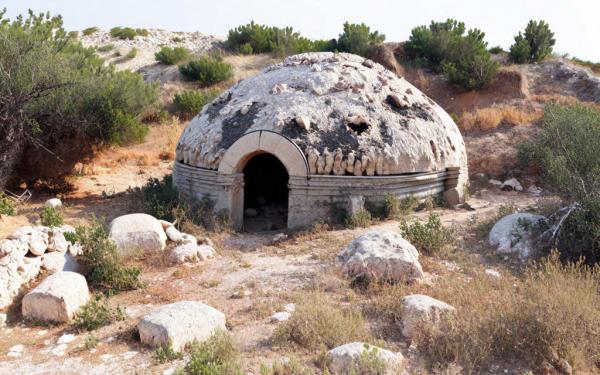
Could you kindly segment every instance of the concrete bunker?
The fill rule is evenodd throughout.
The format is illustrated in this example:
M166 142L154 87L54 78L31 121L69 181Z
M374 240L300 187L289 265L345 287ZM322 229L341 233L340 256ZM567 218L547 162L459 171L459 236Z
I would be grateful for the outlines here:
M461 202L468 182L467 157L463 139L455 123L445 111L408 82L381 66L356 55L332 53L309 53L289 57L259 74L239 82L210 103L191 121L179 140L174 168L174 184L185 195L198 200L207 195L215 201L215 210L226 210L236 229L269 230L307 226L320 219L331 220L340 209L352 212L362 204L381 205L389 193L400 198L410 195L421 197L440 193L451 206Z

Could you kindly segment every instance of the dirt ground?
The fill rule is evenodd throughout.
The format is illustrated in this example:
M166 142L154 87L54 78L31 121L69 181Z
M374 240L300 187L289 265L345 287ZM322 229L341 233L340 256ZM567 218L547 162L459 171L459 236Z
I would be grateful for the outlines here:
M343 247L367 229L362 228L324 231L312 234L296 234L281 242L272 242L277 232L256 234L242 233L223 233L210 235L218 251L217 258L192 266L172 266L166 263L162 254L131 260L143 269L142 279L147 283L143 289L119 294L110 299L111 305L124 308L126 319L94 331L99 343L93 350L84 349L88 333L73 331L68 325L52 326L33 326L22 323L17 305L10 310L8 326L0 330L0 373L39 374L168 374L183 364L185 359L161 365L154 359L152 350L141 346L136 336L135 327L140 318L157 306L181 300L195 300L204 302L224 312L248 374L258 374L260 364L292 356L309 365L313 364L316 354L297 347L278 346L272 340L277 324L270 321L270 316L287 304L297 302L306 291L319 290L332 299L344 303L346 296L355 293L341 273L335 258ZM136 157L111 165L122 156L123 150L111 150L99 157L95 174L79 176L76 181L79 190L65 197L65 223L75 225L87 222L91 213L110 218L128 212L127 195L119 194L131 186L140 186L149 177L159 177L170 172L169 162L153 161L148 166L137 166ZM524 193L509 193L489 188L480 192L470 202L475 211L436 209L447 226L466 228L475 220L494 213L503 204L511 203L523 207L534 205L537 199ZM33 201L20 208L18 216L3 220L2 237L18 226L33 222L42 203L48 196L34 194ZM419 366L419 357L402 338L386 341L387 346L403 353L415 369ZM423 256L422 265L433 281L440 269L448 269L448 260ZM488 257L479 257L481 267L510 268L510 262L503 264L503 259L495 259L492 266ZM369 229L382 228L399 231L399 221L386 221L375 224ZM424 219L429 212L418 212L411 216ZM126 151L135 154L135 148ZM356 303L364 298L358 295Z

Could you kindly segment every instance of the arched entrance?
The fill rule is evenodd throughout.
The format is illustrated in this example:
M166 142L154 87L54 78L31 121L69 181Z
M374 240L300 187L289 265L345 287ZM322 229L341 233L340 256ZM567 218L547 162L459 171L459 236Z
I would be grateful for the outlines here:
M244 229L250 231L264 231L285 229L287 225L288 203L288 188L289 176L285 167L277 157L268 153L261 153L252 157L243 168L244 182Z

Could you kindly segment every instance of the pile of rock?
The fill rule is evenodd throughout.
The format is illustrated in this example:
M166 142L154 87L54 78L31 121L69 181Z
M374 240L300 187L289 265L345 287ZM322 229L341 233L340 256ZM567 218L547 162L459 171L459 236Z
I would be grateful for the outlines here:
M504 217L494 225L489 234L489 244L497 248L497 252L502 254L515 253L522 259L528 258L532 254L534 247L534 242L533 229L541 222L547 220L544 216L527 213L514 213Z
M157 219L150 215L138 213L119 216L110 223L109 236L116 244L122 255L132 255L140 253L156 252L165 250L168 241L174 242L176 245L169 255L169 259L174 263L183 263L196 262L213 257L215 252L212 242L207 238L198 239L190 234L180 232L173 224L167 221Z
M59 227L33 226L25 226L18 229L5 239L0 240L0 309L12 304L14 298L19 292L20 288L38 275L41 269L53 272L66 270L82 272L83 270L73 257L81 254L81 248L77 245L67 241L64 235L67 232L74 232L73 228L67 225Z

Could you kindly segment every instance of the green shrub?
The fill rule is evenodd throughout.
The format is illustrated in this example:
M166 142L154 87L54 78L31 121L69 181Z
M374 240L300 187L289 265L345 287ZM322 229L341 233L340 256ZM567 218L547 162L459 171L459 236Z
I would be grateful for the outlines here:
M189 58L191 52L187 48L183 47L176 47L172 48L167 46L163 46L159 52L155 53L155 59L160 62L167 65L171 65L176 64L185 60Z
M344 343L356 341L363 341L369 338L370 334L365 327L365 323L360 312L353 309L342 310L336 306L324 296L319 294L315 294L306 297L296 308L288 320L279 325L275 332L276 341L286 343L294 342L301 346L310 350L318 348L322 345L329 349Z
M172 42L176 43L180 43L183 42L184 39L180 37L173 37L172 40Z
M387 194L384 199L385 218L397 218L405 216L409 213L416 208L419 202L417 198L411 195L402 199L397 198L394 194Z
M219 95L220 91L212 89L214 90L206 90L202 91L192 90L187 90L175 95L173 102L176 113L177 111L183 118L190 118L198 114L206 104L210 102Z
M90 350L94 348L98 345L98 339L93 333L89 333L86 337L84 343L84 347L86 350Z
M41 224L45 226L52 227L58 227L62 225L64 220L62 214L59 209L52 207L48 206L44 206L40 215Z
M245 43L238 48L238 52L241 54L246 55L250 55L253 53L253 49L251 44L249 43Z
M381 34L377 31L371 31L370 27L363 23L359 24L352 24L346 21L343 26L343 32L339 37L337 43L337 49L341 52L346 52L366 56L371 46L381 43L385 40L385 35Z
M112 37L124 40L126 39L133 40L137 34L136 30L132 28L128 27L115 27L110 30L110 33Z
M110 51L114 49L114 44L107 44L102 46L101 46L96 49L100 52L106 52Z
M487 44L484 40L485 34L477 29L466 30L465 24L449 18L446 22L433 22L428 26L420 26L413 29L409 41L404 45L407 56L419 64L423 64L438 72L443 72L450 82L466 89L482 88L491 82L496 74L499 64L491 59L491 55L487 48Z
M12 216L16 215L16 206L14 201L7 196L4 192L0 191L0 215L3 215Z
M153 355L156 361L162 364L175 360L183 358L183 353L177 352L173 349L172 343L169 341L168 345L164 346L160 346L155 349Z
M368 210L363 208L346 218L345 223L346 227L351 228L356 228L360 227L367 228L371 223L372 219L372 215Z
M78 242L82 247L83 253L80 259L84 265L89 267L90 271L87 276L88 283L93 287L98 288L110 293L136 289L142 286L139 276L142 271L138 268L125 266L116 246L114 242L109 238L107 233L102 225L98 220L94 219L94 223L89 227L81 226L76 228L76 232L73 234L68 233L64 236L71 242Z
M128 59L132 59L136 57L138 53L138 49L134 47L135 48L130 49L128 53L124 56Z
M351 365L345 372L349 375L353 374L368 375L386 375L388 372L387 363L379 356L378 349L365 344L365 350L361 353L357 359L353 360Z
M181 74L188 79L197 81L204 85L209 85L228 80L233 77L233 67L229 64L219 59L205 56L199 59L190 61L187 65L180 65L179 69Z
M136 35L141 36L148 36L149 34L148 30L143 28L139 28L134 31L136 31Z
M545 184L557 192L569 208L558 213L553 219L564 218L562 225L551 238L543 238L549 248L556 247L560 252L562 259L578 260L582 256L590 263L600 263L600 156L598 152L600 141L600 111L591 107L579 104L564 106L550 104L546 106L539 136L531 142L522 145L519 151L519 158L524 165L538 167Z
M184 368L179 372L185 375L241 375L245 374L241 367L238 357L239 355L228 333L223 331L218 331L205 342L192 344L189 351L190 357Z
M510 48L510 57L512 61L516 63L535 62L541 61L547 56L551 54L555 43L554 34L550 29L549 25L544 20L536 21L530 20L526 27L524 34L520 32L515 36L515 42Z
M99 30L99 28L94 26L95 27L89 27L81 31L84 36L88 36L91 35L95 33Z
M115 308L111 308L106 297L101 295L97 295L85 305L79 309L74 318L73 324L73 328L80 331L83 330L91 331L110 324L116 321L124 320L125 317L123 312L120 307Z
M302 365L298 360L294 358L290 358L289 360L284 362L280 362L276 361L270 366L264 365L266 364L261 364L260 369L260 375L313 375L314 371Z
M455 240L455 235L453 230L444 228L438 214L431 213L428 218L427 222L423 223L419 221L414 221L413 223L403 222L400 226L402 236L417 248L418 251L428 255L432 255L438 253L448 246L453 244Z
M503 48L500 46L494 46L489 49L489 52L492 54L500 54L505 52Z
M9 175L13 173L24 152L38 153L36 145L42 144L56 156L35 165L23 165L23 172L34 178L40 178L48 174L52 163L72 158L65 154L78 146L82 159L97 146L135 141L145 130L138 120L138 116L158 97L158 84L145 82L140 74L125 71L117 73L112 66L106 66L93 48L83 47L79 42L69 39L62 25L62 19L45 14L37 15L33 14L11 21L4 18L4 12L0 12L0 83L0 117L10 119L3 124L2 130L15 135L13 142L6 142L6 137L0 137L0 158L3 162L3 167L0 171L0 187L4 186ZM61 165L57 170L68 170L69 165Z
M69 39L77 39L79 36L79 32L77 31L71 31L67 34Z

